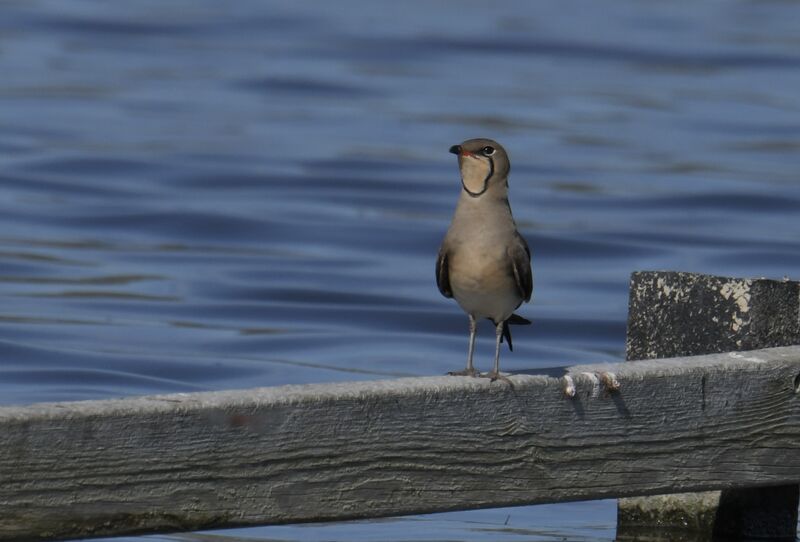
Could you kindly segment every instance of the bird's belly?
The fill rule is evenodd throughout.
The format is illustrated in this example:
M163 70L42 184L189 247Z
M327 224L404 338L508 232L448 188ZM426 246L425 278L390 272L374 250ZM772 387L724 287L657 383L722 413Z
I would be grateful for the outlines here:
M489 318L496 322L506 320L520 304L522 300L519 294L513 277L505 266L495 265L472 266L465 271L456 275L451 274L450 280L453 296L463 310L477 318Z

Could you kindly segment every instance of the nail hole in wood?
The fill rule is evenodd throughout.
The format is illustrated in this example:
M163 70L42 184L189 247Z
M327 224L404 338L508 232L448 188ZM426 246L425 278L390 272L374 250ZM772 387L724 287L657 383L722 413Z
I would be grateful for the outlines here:
M800 393L800 374L798 374L794 379L793 383L794 385L794 392L796 393Z

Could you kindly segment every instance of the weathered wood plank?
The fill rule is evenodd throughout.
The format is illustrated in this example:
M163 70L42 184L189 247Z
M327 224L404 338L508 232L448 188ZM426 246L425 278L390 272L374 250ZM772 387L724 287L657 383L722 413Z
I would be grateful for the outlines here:
M576 392L571 398L564 395L565 378L523 375L510 377L514 385L462 377L411 378L388 381L301 386L0 408L0 540L36 540L247 525L347 519L474 508L800 482L800 346L750 352L569 368ZM611 370L621 386L617 392L606 391L595 374Z
M645 271L632 273L631 280L626 349L626 358L632 360L719 353L800 344L800 281L734 278L682 272ZM752 538L795 539L800 491L797 485L782 485L769 488L752 488L646 498L621 499L619 503L617 535L618 539L638 539L643 532L650 539L676 540L679 531L687 531L693 540L720 538Z

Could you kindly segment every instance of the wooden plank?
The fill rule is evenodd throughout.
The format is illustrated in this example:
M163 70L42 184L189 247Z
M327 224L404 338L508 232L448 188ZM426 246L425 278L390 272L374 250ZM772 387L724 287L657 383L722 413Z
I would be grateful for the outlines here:
M631 280L626 349L626 358L632 360L719 353L800 344L800 281L734 278L691 273L663 271L633 272ZM638 540L644 534L650 539L675 540L682 530L695 540L754 538L795 539L800 491L797 485L774 486L644 498L620 499L618 510L617 538Z
M298 386L0 408L0 540L37 540L374 517L449 510L800 482L800 346L743 353L574 367L567 370L576 392L572 398L565 395L566 379L539 375L512 375L513 388L502 382L462 377L411 378L388 381ZM618 391L608 391L597 374L611 371L605 382L619 382Z

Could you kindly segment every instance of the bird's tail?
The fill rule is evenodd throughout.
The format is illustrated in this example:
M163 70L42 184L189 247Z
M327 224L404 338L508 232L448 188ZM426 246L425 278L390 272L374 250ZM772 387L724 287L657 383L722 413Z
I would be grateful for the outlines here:
M512 337L510 331L510 324L519 325L530 325L531 321L527 319L516 314L512 314L503 324L503 330L501 340L502 343L504 338L507 341L510 351L513 351Z

